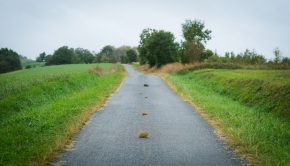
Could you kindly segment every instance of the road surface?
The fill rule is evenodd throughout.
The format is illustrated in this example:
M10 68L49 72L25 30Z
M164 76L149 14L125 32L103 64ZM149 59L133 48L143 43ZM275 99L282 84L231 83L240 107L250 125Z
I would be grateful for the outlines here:
M149 75L145 75L135 70L130 65L125 65L128 76L120 90L110 99L107 105L101 111L94 114L87 125L82 129L75 139L76 142L73 150L66 152L59 157L56 162L65 165L80 165L84 166L89 165L105 165L136 166L150 165L154 166L161 165L169 166L174 165L178 166L187 165L218 165L222 166L233 165L244 165L242 160L238 159L231 151L226 149L222 141L215 136L213 128L208 125L192 107L185 102L177 95L157 76ZM145 139L138 138L138 132L143 130L150 132L149 138ZM145 116L142 116L143 111L149 114ZM143 85L148 83L148 88Z

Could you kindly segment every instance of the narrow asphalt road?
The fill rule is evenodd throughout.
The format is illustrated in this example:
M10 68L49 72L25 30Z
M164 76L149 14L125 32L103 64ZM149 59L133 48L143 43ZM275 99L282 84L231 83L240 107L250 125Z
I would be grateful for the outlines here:
M92 165L110 165L135 166L150 165L154 166L161 165L169 166L174 165L178 166L185 165L217 165L221 166L234 165L244 165L240 159L235 159L233 152L225 148L223 142L216 137L212 128L194 111L192 107L185 102L168 87L158 76L146 75L136 71L130 65L124 65L129 75L120 90L110 99L107 105L101 111L94 114L87 125L82 129L75 139L76 143L73 151L68 151L63 154L57 159L56 163L61 163L65 165L76 165L81 166ZM145 139L138 138L138 132L144 130L150 132L149 138ZM142 112L147 112L148 116L142 116ZM150 85L146 88L144 84Z

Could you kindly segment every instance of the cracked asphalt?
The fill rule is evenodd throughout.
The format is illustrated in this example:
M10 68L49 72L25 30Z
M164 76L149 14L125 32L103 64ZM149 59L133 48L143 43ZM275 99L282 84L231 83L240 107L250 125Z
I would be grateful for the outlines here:
M135 70L129 65L125 65L128 75L120 90L114 94L107 104L101 111L94 114L89 121L75 138L76 142L73 149L62 154L58 158L55 163L61 163L61 165L84 166L102 165L119 166L144 166L155 166L162 165L166 166L197 165L213 165L217 166L238 165L244 165L244 162L240 159L229 149L225 145L214 133L214 129L204 120L200 116L190 105L185 102L166 85L160 77L152 75L145 75ZM141 139L137 136L139 131L148 131L150 134L149 138ZM145 116L142 116L143 111L149 114ZM148 83L148 88L143 85Z

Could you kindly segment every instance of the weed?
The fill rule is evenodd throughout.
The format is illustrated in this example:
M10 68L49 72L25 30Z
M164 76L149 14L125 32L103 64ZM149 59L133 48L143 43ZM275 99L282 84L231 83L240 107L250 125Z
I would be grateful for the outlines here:
M140 139L141 138L148 138L150 134L148 131L142 131L138 133Z

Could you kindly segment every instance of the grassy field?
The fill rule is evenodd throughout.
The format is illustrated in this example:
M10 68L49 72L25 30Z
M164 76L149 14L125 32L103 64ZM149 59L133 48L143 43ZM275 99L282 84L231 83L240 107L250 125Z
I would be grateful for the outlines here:
M243 154L249 154L255 158L251 163L262 165L289 165L290 161L290 99L290 70L237 70L215 69L205 69L176 74L170 74L166 79L175 86L177 91L191 99L200 109L212 119L218 122L218 126L229 139L228 141Z
M0 165L43 165L50 160L67 144L74 133L76 133L92 113L98 110L105 100L119 85L124 75L123 69L120 65L114 66L110 64L80 64L78 65L64 65L35 68L28 70L22 70L0 75ZM103 75L100 76L90 71L98 71L90 69L97 67L98 70L103 70Z
M45 66L45 62L38 62L28 59L21 59L21 65L23 69L27 67L28 66L30 66L30 68L38 67L42 67Z

